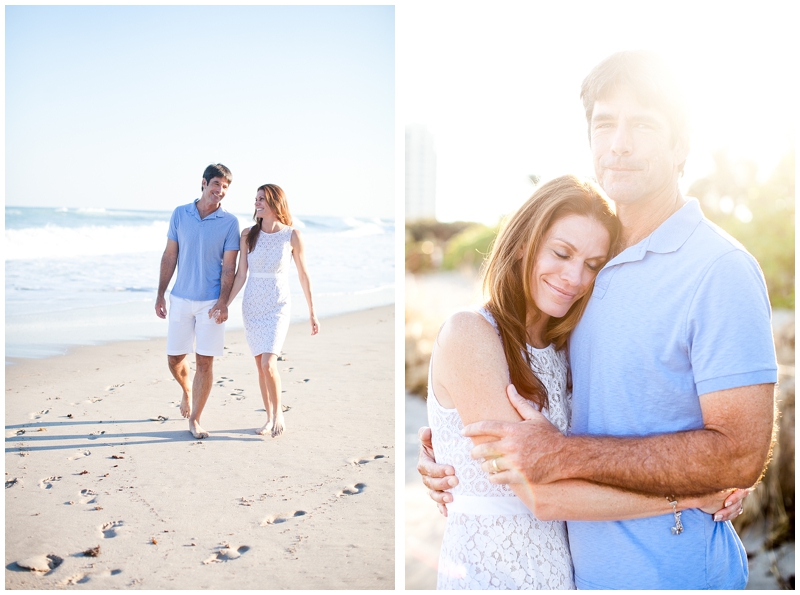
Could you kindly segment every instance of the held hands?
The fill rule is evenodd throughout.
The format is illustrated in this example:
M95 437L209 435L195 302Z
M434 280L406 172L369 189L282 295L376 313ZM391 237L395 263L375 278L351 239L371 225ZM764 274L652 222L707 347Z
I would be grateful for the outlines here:
M228 320L228 310L226 305L222 305L218 302L215 306L210 309L208 313L209 318L213 318L217 324L221 324Z
M531 403L519 395L512 384L507 387L508 399L523 419L519 422L482 421L467 425L462 432L464 436L472 438L483 436L493 437L494 441L481 443L471 450L471 457L477 460L484 459L482 469L490 474L490 482L497 484L544 484L562 479L561 468L556 456L565 438Z
M429 490L429 496L436 502L440 512L443 516L447 517L447 509L446 504L453 501L453 496L446 490L456 486L459 480L454 476L455 470L451 465L438 465L435 460L432 443L432 434L429 427L422 427L419 431L420 448L417 469L421 476L424 484Z

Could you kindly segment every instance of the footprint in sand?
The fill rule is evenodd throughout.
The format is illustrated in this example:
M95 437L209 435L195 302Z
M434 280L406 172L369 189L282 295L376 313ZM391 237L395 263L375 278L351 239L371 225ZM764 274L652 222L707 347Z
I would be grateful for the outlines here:
M97 431L95 432L91 432L88 437L89 440L95 440L105 433L105 431Z
M5 481L5 487L6 489L10 488L19 483L19 479L17 478L13 478Z
M46 573L56 568L62 564L63 560L64 559L54 554L49 554L47 555L43 555L35 556L22 560L16 562L16 565L24 569L36 572Z
M33 413L30 414L30 419L38 419L47 414L51 411L50 410L49 408Z
M118 384L111 385L107 387L106 387L105 391L111 393L115 392L116 391L120 388L124 386L124 383L120 383Z
M88 450L83 450L70 457L68 457L68 460L77 460L91 455L91 452Z
M119 536L119 529L124 525L123 521L114 521L103 524L100 529L102 533L104 538L113 538Z
M362 493L366 487L366 484L362 483L356 483L353 487L349 487L342 490L339 494L339 496L354 495Z
M80 493L84 498L80 500L80 504L91 504L96 503L97 492L90 489L83 489Z
M240 546L235 549L231 547L223 547L209 558L202 563L204 564L209 564L219 562L225 562L239 558L251 548L248 546Z
M358 459L351 459L349 462L352 464L357 466L369 463L375 460L386 458L386 455L371 455Z
M90 582L90 575L85 573L78 573L60 582L60 584L66 586L70 585L83 584Z
M279 514L268 516L261 524L261 526L280 524L286 522L292 518L295 518L305 516L307 513L301 510L299 510L290 515Z
M39 486L43 489L50 489L53 487L53 483L57 481L61 480L61 476L51 476L43 479L39 482Z
M93 576L99 576L103 577L108 576L115 576L122 573L122 569L113 569L111 570L105 570L95 573L78 573L60 582L60 584L66 586L80 584L84 584L89 583Z

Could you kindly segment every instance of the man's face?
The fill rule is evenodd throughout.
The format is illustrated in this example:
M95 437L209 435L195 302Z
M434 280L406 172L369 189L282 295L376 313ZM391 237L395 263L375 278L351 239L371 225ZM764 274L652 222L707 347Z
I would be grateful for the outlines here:
M202 197L216 206L223 200L227 191L229 185L226 179L217 177L213 177L208 183L204 178L202 181Z
M676 188L680 164L685 160L688 153L688 141L685 137L675 140L668 119L659 110L642 106L632 93L624 89L595 102L590 127L590 135L596 178L609 197L616 203L622 205L655 198L662 194L671 195Z

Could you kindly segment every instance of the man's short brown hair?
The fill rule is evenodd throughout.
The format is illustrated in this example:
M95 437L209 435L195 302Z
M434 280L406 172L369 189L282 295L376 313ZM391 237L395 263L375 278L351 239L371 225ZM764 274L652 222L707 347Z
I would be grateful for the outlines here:
M686 99L672 70L661 56L653 52L644 50L623 51L613 54L596 66L582 82L581 95L588 124L590 128L594 105L597 100L602 100L615 92L623 89L631 91L643 106L661 111L670 122L673 142L677 141L679 137L689 132L689 114ZM589 133L591 141L591 127Z

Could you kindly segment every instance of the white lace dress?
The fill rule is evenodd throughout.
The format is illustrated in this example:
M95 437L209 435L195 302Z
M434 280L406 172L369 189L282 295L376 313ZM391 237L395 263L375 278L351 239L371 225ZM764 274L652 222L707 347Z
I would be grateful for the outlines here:
M274 233L260 232L254 251L247 254L248 276L243 298L242 311L246 339L253 356L265 353L280 354L288 330L290 319L290 294L288 276L292 254L291 239L293 228L288 226Z
M429 371L427 409L437 463L453 465L459 484L451 490L453 502L448 505L448 515L439 560L437 589L574 589L573 571L565 521L539 521L508 486L491 484L479 461L471 459L472 440L459 434L464 426L456 409L443 409L434 395ZM552 346L539 350L528 345L536 373L548 390L549 409L542 412L561 432L566 433L570 416L570 395L566 387L567 367L566 355ZM486 309L479 309L480 313L497 329L494 319Z

